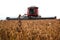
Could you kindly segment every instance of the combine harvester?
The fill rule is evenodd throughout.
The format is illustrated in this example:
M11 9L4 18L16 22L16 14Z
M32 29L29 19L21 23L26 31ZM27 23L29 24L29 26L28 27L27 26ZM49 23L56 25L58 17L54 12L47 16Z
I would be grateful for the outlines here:
M24 20L35 19L33 20L40 19L56 19L56 15L55 17L42 17L38 15L38 7L28 7L28 9L27 14L26 14L23 16L19 15L17 18L13 18L7 17L6 20L16 20L21 19L19 20Z

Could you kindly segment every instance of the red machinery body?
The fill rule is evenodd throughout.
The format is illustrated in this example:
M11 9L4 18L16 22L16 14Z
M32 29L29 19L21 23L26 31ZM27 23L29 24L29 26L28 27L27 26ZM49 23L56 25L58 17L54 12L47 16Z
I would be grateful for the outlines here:
M28 18L30 16L38 16L38 7L29 7L27 13Z

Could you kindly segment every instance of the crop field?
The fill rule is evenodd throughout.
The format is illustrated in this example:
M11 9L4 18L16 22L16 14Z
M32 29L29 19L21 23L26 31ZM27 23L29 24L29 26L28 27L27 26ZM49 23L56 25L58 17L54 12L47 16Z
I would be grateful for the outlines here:
M0 20L0 40L60 40L60 20L58 19L48 19L44 20L40 19L42 20Z

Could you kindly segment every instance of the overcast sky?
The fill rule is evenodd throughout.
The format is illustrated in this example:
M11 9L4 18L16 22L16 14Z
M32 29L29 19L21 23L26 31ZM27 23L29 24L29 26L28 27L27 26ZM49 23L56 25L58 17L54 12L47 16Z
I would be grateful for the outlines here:
M16 17L20 14L23 15L27 13L27 8L31 6L35 6L39 7L39 15L41 15L43 17L52 17L57 16L57 18L60 18L60 14L59 16L60 12L60 0L0 0L0 20L5 19L7 17Z

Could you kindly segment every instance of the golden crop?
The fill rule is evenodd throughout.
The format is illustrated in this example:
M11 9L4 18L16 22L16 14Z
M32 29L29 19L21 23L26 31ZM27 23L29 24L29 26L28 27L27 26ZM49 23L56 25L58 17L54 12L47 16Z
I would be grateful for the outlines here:
M60 20L54 19L49 19L51 20L47 19L45 20L0 20L0 40L60 40Z

